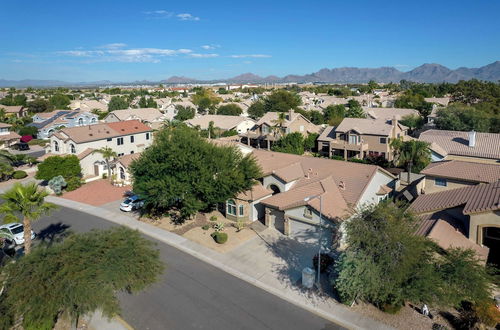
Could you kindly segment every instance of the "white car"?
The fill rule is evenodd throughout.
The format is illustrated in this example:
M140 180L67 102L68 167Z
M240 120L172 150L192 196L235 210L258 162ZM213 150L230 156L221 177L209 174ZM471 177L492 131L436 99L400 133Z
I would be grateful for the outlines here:
M137 209L141 208L144 204L144 201L140 199L138 195L133 195L131 196L126 198L120 205L120 210L124 211L125 212L130 212Z
M24 244L24 228L23 224L19 223L11 223L4 225L0 226L0 232L6 233L8 237L7 238L7 239L11 239L16 244L14 245L19 245ZM31 238L34 239L35 235L33 231L31 231Z

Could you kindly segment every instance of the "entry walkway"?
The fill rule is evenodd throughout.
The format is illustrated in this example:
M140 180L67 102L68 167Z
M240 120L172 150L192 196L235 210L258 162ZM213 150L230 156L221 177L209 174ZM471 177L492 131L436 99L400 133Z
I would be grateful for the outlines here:
M332 299L308 291L300 290L294 283L298 278L302 263L307 261L299 258L303 251L296 251L292 241L288 242L275 233L265 230L259 234L263 237L248 242L231 253L221 254L183 237L143 222L135 220L132 216L58 197L50 196L47 200L59 205L79 210L140 231L145 234L191 255L228 273L252 284L289 302L336 323L352 329L390 329L390 327L351 310L347 307L337 303Z

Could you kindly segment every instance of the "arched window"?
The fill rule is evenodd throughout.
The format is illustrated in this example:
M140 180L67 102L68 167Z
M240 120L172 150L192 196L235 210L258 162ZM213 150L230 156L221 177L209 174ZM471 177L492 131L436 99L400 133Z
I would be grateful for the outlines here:
M59 145L57 141L54 141L54 150L55 152L59 152Z
M273 195L277 194L281 192L279 188L279 187L274 184L272 184L268 186L268 189L271 189L273 191L272 195Z
M78 124L79 126L83 126L84 120L83 122L83 118L79 118L78 120Z
M125 171L123 167L120 167L120 178L123 180L125 180Z
M70 150L72 154L76 154L76 148L74 144L70 144Z
M91 123L95 123L97 120L94 116L91 120Z
M227 201L227 214L235 216L237 215L236 210L236 204L234 200L231 199Z

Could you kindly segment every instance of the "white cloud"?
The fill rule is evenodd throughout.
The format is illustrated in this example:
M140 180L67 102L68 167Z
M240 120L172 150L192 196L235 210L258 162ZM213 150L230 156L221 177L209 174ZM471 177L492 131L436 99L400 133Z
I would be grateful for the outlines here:
M148 11L142 12L145 14L153 18L170 18L174 16L174 14L175 13L164 10L156 10L152 11Z
M185 13L180 13L182 14L177 14L176 17L180 19L182 21L199 21L200 19L201 18L191 15L193 14Z
M272 55L258 54L249 54L245 55L231 55L228 57L235 58L270 58L271 56Z
M188 55L192 53L192 50L188 49L174 49L146 48L124 49L115 47L108 47L107 49L99 50L78 50L60 51L56 54L65 56L87 58L92 62L100 61L105 62L134 62L143 63L145 62L156 63L160 62L160 57L168 57L180 55Z
M106 44L99 47L97 48L110 49L114 49L123 48L127 46L125 43L108 43L110 44Z
M196 53L192 53L188 55L191 57L196 58L212 58L217 57L220 55L212 53L210 54L202 54Z
M216 44L208 44L210 45L205 45L199 46L203 49L208 50L212 50L218 48L222 47L221 46Z

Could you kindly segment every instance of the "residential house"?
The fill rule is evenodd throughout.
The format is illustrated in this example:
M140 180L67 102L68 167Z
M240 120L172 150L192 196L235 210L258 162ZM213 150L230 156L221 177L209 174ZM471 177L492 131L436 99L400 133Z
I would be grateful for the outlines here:
M213 122L214 127L216 127L224 131L236 130L239 134L245 133L251 129L255 126L255 121L249 118L241 116L217 115L204 115L202 116L191 119L185 121L186 124L191 127L199 127L202 129L208 129L210 122Z
M4 123L0 123L0 149L5 149L16 143L20 141L21 136L15 132L10 131L12 125Z
M318 138L318 149L320 153L328 157L337 156L343 157L345 160L352 158L363 159L368 156L379 157L383 157L391 162L394 158L394 154L390 144L391 140L398 138L408 139L407 131L407 127L399 123L397 117L389 121L384 119L345 118L337 127L327 127Z
M84 111L56 110L55 111L35 114L32 118L34 121L26 126L35 126L38 130L37 137L40 139L45 139L50 138L51 134L62 128L83 126L97 124L98 122L98 116L92 113Z
M27 114L27 109L22 106L8 106L0 104L0 109L4 109L5 113L6 116L9 117L11 116L20 118L23 117Z
M478 163L461 161L459 160L450 160L431 163L423 170L420 173L425 175L424 185L423 190L427 193L431 193L485 183L492 183L500 180L500 164Z
M257 122L253 128L247 132L240 134L241 142L260 148L265 148L270 149L272 143L278 140L283 136L290 133L299 132L305 136L311 133L318 133L321 131L321 127L314 124L301 114L292 110L283 113L275 112L268 112L259 120ZM284 116L282 122L280 122L280 115Z
M177 107L180 106L187 108L190 107L194 109L196 112L197 106L192 103L192 102L188 100L185 100L180 102L171 103L163 107L162 110L165 114L165 118L170 121L174 119L178 112Z
M156 99L155 100L157 104L159 109L163 111L165 111L168 106L172 103L172 98L168 97L164 98L160 98Z
M438 109L443 108L448 106L450 99L449 97L445 97L441 98L431 97L433 98L425 98L423 99L427 102L432 103L432 108L431 112L427 118L427 122L430 126L434 125L435 120L437 116Z
M129 167L133 161L139 158L141 154L139 153L133 153L127 154L122 156L118 158L113 169L114 174L115 174L117 179L125 184L129 185L132 184L132 179L131 175L129 171Z
M153 137L153 129L137 120L130 120L111 123L107 123L68 128L64 128L59 131L52 134L50 138L50 148L49 152L52 154L61 155L73 154L79 157L84 176L100 176L107 171L105 162L100 154L94 153L94 151L105 147L109 147L117 153L119 157L129 154L140 153L152 144Z
M106 112L108 111L108 107L107 103L98 101L96 100L72 100L69 106L70 109L75 110L91 112L94 110L97 110L102 112Z
M459 233L480 247L471 246L482 257L489 255L488 261L500 265L500 180L492 183L483 184L421 195L413 202L409 209L418 214L428 223L423 223L422 226L432 227L440 223L446 228L440 230L438 240L442 240L445 245L457 247L470 247L455 238ZM484 247L489 248L489 254L485 251ZM444 223L450 224L451 228Z
M396 185L398 179L378 166L355 163L350 163L322 158L295 155L255 149L252 154L262 169L263 175L259 182L249 191L244 192L227 201L225 207L226 215L231 219L240 219L252 221L258 219L266 225L292 237L299 238L310 238L317 237L321 214L325 231L325 241L331 242L339 225L345 217L349 216L352 209L365 205L377 203L389 197Z
M416 116L420 117L420 113L416 109L396 108L371 108L365 107L363 109L367 116L367 118L384 120L389 121L396 117L397 118L401 119L407 116Z
M158 129L164 123L165 119L165 115L155 108L140 108L136 109L132 109L116 110L109 113L103 120L107 123L131 120L138 120L154 129Z
M431 129L420 134L419 140L431 143L431 155L432 161L450 160L452 159L484 163L496 163L500 162L500 134L496 133L488 133L457 131L437 130Z

